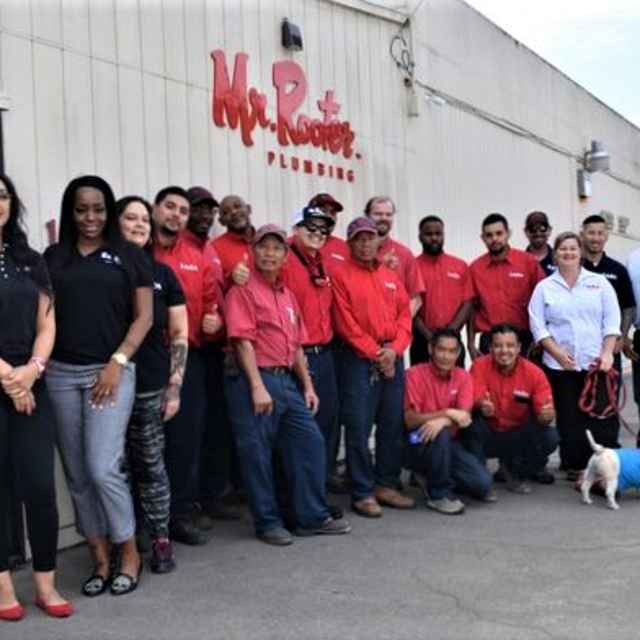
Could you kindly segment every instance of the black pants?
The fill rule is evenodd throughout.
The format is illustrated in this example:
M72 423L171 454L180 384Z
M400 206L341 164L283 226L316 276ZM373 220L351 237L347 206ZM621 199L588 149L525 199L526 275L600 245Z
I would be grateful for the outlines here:
M11 464L16 471L15 487L25 506L27 527L33 558L33 570L39 572L53 571L56 566L56 553L58 538L58 514L56 502L54 470L54 424L48 398L43 381L37 381L33 388L37 408L31 416L17 413L11 400L4 392L0 390L0 571L8 570L8 552L7 527L9 498L7 476Z
M618 416L614 415L602 420L588 416L579 409L579 399L583 389L587 373L586 371L568 371L551 369L545 366L545 372L551 384L556 412L558 434L560 438L560 455L561 461L568 469L581 470L585 468L590 457L593 453L586 437L586 429L590 430L596 441L606 447L616 448L619 425ZM602 406L601 399L599 390L597 405Z

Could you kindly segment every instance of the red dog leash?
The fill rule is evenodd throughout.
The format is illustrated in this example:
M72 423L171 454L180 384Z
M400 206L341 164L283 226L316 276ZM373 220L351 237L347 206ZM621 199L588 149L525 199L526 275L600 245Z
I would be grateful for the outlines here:
M600 359L596 359L589 368L579 402L579 407L581 411L594 418L603 420L613 415L618 415L620 422L635 440L636 435L621 414L627 400L627 392L626 387L622 385L621 401L618 405L617 396L621 377L619 372L612 366L607 373L600 371ZM598 385L603 374L607 401L603 409L598 413L597 406Z

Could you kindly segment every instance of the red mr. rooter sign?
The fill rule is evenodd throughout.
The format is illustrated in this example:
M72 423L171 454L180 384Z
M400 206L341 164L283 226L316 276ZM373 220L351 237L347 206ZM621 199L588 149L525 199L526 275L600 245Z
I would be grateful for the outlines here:
M247 79L248 54L242 52L236 55L232 81L230 81L226 57L223 51L216 50L211 53L214 66L213 117L214 125L221 127L240 128L243 143L247 146L253 146L253 134L256 127L271 131L282 148L292 144L297 147L309 145L348 160L353 158L360 159L360 154L354 151L355 134L348 121L339 121L336 116L342 106L334 101L334 90L326 91L324 99L318 100L317 105L323 118L313 118L303 113L298 113L307 95L307 81L303 68L291 61L280 61L273 64L273 82L276 92L276 121L267 116L267 96L253 87L248 88ZM267 165L352 182L356 179L353 169L344 166L337 160L327 163L284 153L279 150L267 150Z

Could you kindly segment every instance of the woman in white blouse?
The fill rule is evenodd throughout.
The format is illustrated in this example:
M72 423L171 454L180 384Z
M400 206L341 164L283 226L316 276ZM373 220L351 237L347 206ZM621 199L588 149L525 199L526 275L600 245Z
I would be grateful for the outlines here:
M554 257L558 270L537 285L532 295L529 306L530 325L535 341L543 347L543 364L553 390L560 444L561 467L569 470L570 477L585 468L592 451L584 434L588 427L598 442L606 446L616 446L617 415L603 420L595 419L580 411L578 406L588 369L598 358L600 370L607 372L612 367L614 346L620 333L620 310L614 289L603 275L589 272L581 266L581 241L578 235L572 232L558 234L554 244Z

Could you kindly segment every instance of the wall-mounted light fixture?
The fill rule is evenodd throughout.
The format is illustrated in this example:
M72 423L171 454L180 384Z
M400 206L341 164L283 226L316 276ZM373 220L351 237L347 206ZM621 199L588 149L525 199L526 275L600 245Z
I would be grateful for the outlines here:
M589 171L583 169L579 169L577 175L577 179L578 195L581 200L585 200L592 196L592 190L591 175Z
M282 21L282 46L289 51L303 51L303 42L301 32L299 27L291 22L286 18Z
M592 141L590 150L585 153L584 160L584 164L586 169L591 172L602 171L608 171L610 167L610 156L602 142L598 141Z

